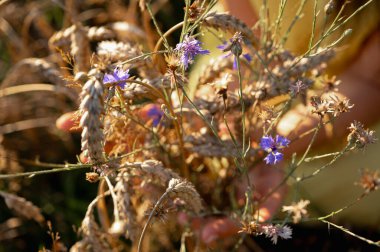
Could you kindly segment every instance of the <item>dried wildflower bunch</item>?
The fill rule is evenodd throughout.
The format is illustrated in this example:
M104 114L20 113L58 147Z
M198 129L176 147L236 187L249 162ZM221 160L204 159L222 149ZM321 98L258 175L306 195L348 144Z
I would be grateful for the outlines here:
M75 108L81 130L81 150L83 154L79 164L61 167L92 168L86 175L86 181L99 184L98 195L89 205L80 228L81 239L69 251L154 251L171 250L176 242L181 241L181 251L188 244L198 244L198 249L206 248L201 233L192 223L209 216L224 215L242 223L241 231L251 236L266 235L275 245L280 239L290 239L294 234L287 222L300 223L306 218L309 199L282 206L282 211L292 216L292 221L285 217L282 225L271 223L268 216L260 215L262 208L275 194L277 198L285 183L294 178L296 184L315 176L348 152L375 142L375 133L355 122L350 126L347 146L341 151L323 156L332 156L331 160L311 174L298 178L293 174L304 162L322 157L308 157L321 127L331 124L343 114L354 108L348 99L338 94L339 80L326 74L324 69L337 52L333 46L322 46L320 41L313 45L313 38L306 54L296 55L285 48L286 37L281 37L271 28L265 15L253 30L239 19L227 13L211 12L217 1L185 1L184 21L166 31L161 30L155 15L164 1L131 1L127 7L118 3L130 15L139 5L140 15L121 19L111 18L96 26L84 25L92 22L81 22L87 14L72 1L67 1L67 26L61 30L50 34L47 46L53 60L27 58L17 64L31 65L57 86L56 90L79 103ZM319 119L312 129L294 138L280 134L277 127L288 111L301 104L310 105L305 120L315 116ZM285 165L290 158L289 171L269 190L259 190L257 178L251 179L250 173L272 170L274 165ZM26 201L5 193L0 193L7 201L9 206L19 213L22 205L32 209L35 220L42 221L39 212ZM365 173L359 184L368 192L378 189L378 174ZM297 147L297 140L313 135L301 157L289 155L288 150ZM222 44L216 48L205 48L201 34L218 37ZM201 57L209 57L209 62L199 67L196 61ZM176 38L172 34L181 28L182 32ZM243 200L235 191L244 193L247 197ZM332 23L332 29L339 29L339 24ZM227 245L219 250L233 249ZM181 232L192 235L180 237ZM197 79L190 75L199 72ZM111 9L112 3L102 7ZM181 216L185 219L178 223Z

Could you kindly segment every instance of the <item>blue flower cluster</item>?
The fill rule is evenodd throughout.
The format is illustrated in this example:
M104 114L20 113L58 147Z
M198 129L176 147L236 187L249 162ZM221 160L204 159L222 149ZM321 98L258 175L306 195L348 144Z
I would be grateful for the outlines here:
M117 85L123 89L125 88L126 83L125 81L130 77L129 73L129 69L125 71L117 67L116 67L113 72L112 74L105 74L103 78L103 84L118 83Z
M192 37L190 37L186 35L182 43L178 43L176 46L175 51L179 53L180 55L180 60L185 69L187 69L189 64L193 61L195 56L199 54L203 55L206 54L210 54L209 50L205 50L201 48L201 42Z
M272 136L264 136L261 138L260 147L268 153L264 160L265 160L267 164L275 164L282 160L283 158L283 154L279 151L284 148L289 146L288 145L290 144L290 140L282 136L278 135L277 135L275 139L272 138Z

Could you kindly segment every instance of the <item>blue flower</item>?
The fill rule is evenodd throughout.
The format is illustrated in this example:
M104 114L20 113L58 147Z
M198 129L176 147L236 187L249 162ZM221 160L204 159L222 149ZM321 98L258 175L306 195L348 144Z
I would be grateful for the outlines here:
M118 84L116 84L122 88L122 89L125 87L126 83L125 81L130 77L129 73L129 69L125 71L117 67L116 67L113 72L112 74L105 74L103 79L103 83L106 84L118 82Z
M180 60L185 69L187 69L189 64L193 61L195 56L199 54L203 55L205 54L209 54L210 52L201 48L201 42L192 37L190 37L186 35L182 43L178 43L176 46L175 51L176 51L181 54L180 55Z
M232 46L225 41L222 45L216 47L224 52L228 51L228 48ZM241 55L249 62L253 61L252 60L252 58L250 54L246 53ZM236 57L234 57L233 68L233 69L237 69L237 61ZM222 57L226 58L229 57L234 54L231 51L229 52Z
M155 126L156 127L160 122L164 114L162 110L157 105L153 105L155 106L152 106L148 109L147 114L148 117L153 120L153 126Z
M284 136L277 135L275 140L270 136L263 136L261 139L260 145L262 149L266 151L269 154L265 157L264 161L265 160L267 164L275 164L282 160L283 158L283 154L278 151L288 146L290 142L287 138L283 137Z

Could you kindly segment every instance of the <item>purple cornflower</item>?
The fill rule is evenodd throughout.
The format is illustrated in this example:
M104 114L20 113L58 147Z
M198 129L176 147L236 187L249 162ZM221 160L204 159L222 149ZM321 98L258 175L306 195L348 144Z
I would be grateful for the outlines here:
M261 228L262 233L268 238L271 238L271 242L272 240L273 244L277 244L278 239L279 237L283 239L288 239L292 238L292 229L288 226L286 225L282 226L277 224L277 225L268 224L264 224Z
M260 145L262 149L266 151L269 154L265 157L264 161L265 160L267 164L275 164L277 163L283 159L283 154L278 151L288 146L290 142L287 138L277 135L275 140L270 136L263 136L261 139Z
M153 126L156 127L160 122L164 114L162 110L157 105L153 105L148 109L147 114L148 117L153 120Z
M210 54L209 50L205 50L201 48L201 42L192 37L190 37L186 35L182 43L178 43L176 46L175 51L179 52L180 54L180 60L185 69L187 69L189 64L193 61L195 56L199 54L203 55L206 54Z
M106 84L118 82L118 84L117 85L123 89L125 88L126 83L125 81L130 77L129 73L129 69L125 71L117 67L116 67L113 72L112 74L105 74L103 79L103 83Z
M216 47L224 52L228 51L231 46L232 45L228 44L225 40L222 45L220 45ZM252 60L252 58L250 54L246 53L241 55L249 62L253 61ZM233 69L237 70L237 61L236 56L234 56ZM229 52L222 57L226 58L229 57L234 54L231 51Z
M296 95L300 93L304 93L304 91L309 87L302 82L303 81L298 80L296 83L292 84L291 83L289 89L291 96L295 97Z

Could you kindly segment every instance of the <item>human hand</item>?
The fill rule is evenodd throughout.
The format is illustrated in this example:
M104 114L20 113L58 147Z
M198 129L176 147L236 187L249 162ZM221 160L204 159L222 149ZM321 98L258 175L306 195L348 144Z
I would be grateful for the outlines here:
M280 165L270 166L263 163L258 165L249 171L250 182L254 185L253 196L253 200L257 202L264 201L259 204L257 211L252 216L259 221L266 221L272 217L280 207L287 190L286 185L281 186L275 191L272 190L280 184L284 177L284 173ZM228 217L207 217L201 218L197 217L190 219L186 214L181 214L178 218L180 223L183 225L190 225L193 231L201 241L204 246L211 247L215 247L218 243L223 243L223 247L229 243L233 244L234 240L233 239L241 228L241 223L238 221ZM236 190L236 198L238 206L243 208L246 200L245 195L248 185L246 179L235 180L234 186Z

